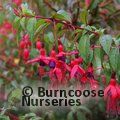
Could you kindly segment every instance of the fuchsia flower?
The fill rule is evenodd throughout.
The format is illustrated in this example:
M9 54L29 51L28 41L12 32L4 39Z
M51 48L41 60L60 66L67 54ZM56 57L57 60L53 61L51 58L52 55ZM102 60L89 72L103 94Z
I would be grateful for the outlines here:
M12 0L12 2L16 4L18 6L20 6L22 2L22 0Z
M0 27L0 34L6 36L8 36L9 33L14 33L14 31L12 30L14 30L12 25L11 22L10 22L6 20L4 22Z
M91 2L91 0L85 0L85 6L88 8L90 6Z
M30 55L30 53L28 49L24 49L23 54L23 58L24 60L28 60Z
M91 62L87 69L85 73L80 80L81 82L85 84L86 83L88 83L89 84L91 89L98 89L98 82L95 80L94 75L94 69L92 64Z
M9 21L5 21L3 24L3 25L6 30L11 30L12 29L12 25Z
M20 42L20 48L22 49L30 47L32 43L31 42L28 34L25 34L22 38L22 40Z
M119 110L120 106L119 108L120 104L119 106L118 103L120 100L120 87L119 87L115 77L115 74L113 74L110 81L109 85L105 88L104 93L104 99L106 100L107 104L107 113L110 115L118 115L116 114L120 113L120 108Z
M60 50L59 48L59 52L60 53L56 54L55 50L52 50L51 54L49 58L50 62L49 60L49 66L51 69L50 76L51 80L54 80L51 82L55 82L58 81L56 82L60 84L64 82L62 81L65 80L65 75L66 71L65 64L65 53L63 51L63 46L61 45L59 46ZM52 74L54 75L51 75Z
M38 40L36 43L36 47L39 51L41 49L42 45L40 41Z
M71 76L70 74L71 78L77 77L75 76L78 74L80 74L82 77L85 73L85 71L80 65L81 61L82 63L82 58L76 58L75 60L71 62L71 68L72 66L71 72Z
M43 66L48 65L49 62L47 57L46 56L46 51L43 47L40 51L40 56L37 57L31 60L29 60L25 63L27 64L31 64L37 62L41 65L39 66Z

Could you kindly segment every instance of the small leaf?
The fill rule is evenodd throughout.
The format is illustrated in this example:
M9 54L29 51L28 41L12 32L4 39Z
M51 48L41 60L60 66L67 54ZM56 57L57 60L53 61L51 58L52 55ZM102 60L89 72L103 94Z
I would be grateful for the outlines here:
M83 24L87 24L88 17L87 19L88 15L88 12L85 8L82 12L81 10L80 16L80 20Z
M70 114L67 115L67 120L74 120L73 112L72 111L68 113Z
M79 42L79 47L78 45L80 53L83 58L85 61L86 62L88 62L89 58L88 60L89 56L90 46L90 40L89 36L84 34L80 39Z
M107 55L108 53L109 55L111 45L112 43L112 37L109 35L104 35L100 37L100 44L101 44L103 48Z
M110 52L109 57L110 63L114 71L118 71L117 67L119 59L119 53L120 55L119 50L118 48L112 48Z
M20 24L25 31L26 27L25 29L26 26L26 18L24 17L20 20Z
M25 115L25 119L27 117L28 118L35 117L37 115L34 113L29 113Z
M27 3L23 3L21 6L22 10L22 13L27 16L34 16L34 13L32 12L33 11L28 8L28 4Z
M19 88L15 89L9 94L8 98L8 102L13 105L14 104L20 102L20 101L22 94L21 89L17 89Z
M46 34L45 33L44 37L46 49L48 51L50 51L53 45L54 41L54 36L52 32L50 32Z
M36 19L34 18L30 18L27 23L27 30L30 35L31 39L33 39L35 27L36 23Z
M101 59L103 59L101 53L101 51L102 53L101 48L95 48L94 51L94 60L93 58L94 62L93 62L96 69L99 68L103 67L102 66L102 62ZM100 74L101 70L99 69L95 72L98 74ZM95 44L99 46L99 43Z
M39 55L39 51L37 49L33 48L32 50L31 48L30 57L30 58L34 58L38 56Z
M71 19L70 14L63 10L59 10L53 17L58 19L67 21L71 22Z
M50 24L51 23L47 23L45 20L41 19L42 20L37 21L35 29L35 34L34 35L36 36Z
M85 116L82 112L78 111L77 110L77 115L76 115L78 120L86 120Z
M94 9L98 6L98 2L99 4L100 0L92 0L89 8L92 9Z
M20 24L20 17L16 17L14 21L14 27L19 28Z

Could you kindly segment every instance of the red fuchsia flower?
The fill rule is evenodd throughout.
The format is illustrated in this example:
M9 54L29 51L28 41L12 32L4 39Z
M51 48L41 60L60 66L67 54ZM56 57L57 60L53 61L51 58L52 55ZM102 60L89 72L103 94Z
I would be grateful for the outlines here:
M12 30L12 25L9 21L5 21L3 24L3 27L7 30Z
M56 51L53 49L50 54L49 61L49 66L52 70L53 69L56 67Z
M42 47L42 43L39 41L37 41L36 43L36 47L39 51Z
M37 62L38 62L40 66L43 66L48 65L49 61L47 57L46 56L46 51L43 47L40 51L40 56L37 57L33 59L27 61L26 64L31 64Z
M88 8L90 6L91 2L91 0L85 0L85 6Z
M71 78L75 78L77 74L81 75L82 77L85 73L85 70L79 65L80 61L77 59L75 59L75 60L71 62L72 69L71 70L71 76L70 74Z
M52 50L49 58L49 67L51 68L49 74L49 76L51 80L52 84L57 85L57 83L61 84L63 84L63 86L66 82L66 74L68 67L66 63L65 64L65 60L62 59L63 55L67 54L64 52L63 51L63 46L59 45L59 52L57 56L56 53L54 49ZM59 57L58 59L58 55L60 55ZM55 81L56 83L54 83Z
M27 48L31 46L31 42L29 38L29 36L30 35L26 34L22 37L22 40L20 42L20 48L22 49Z
M45 76L46 72L44 68L45 67L39 66L38 69L38 73L41 78L44 76Z
M64 52L64 48L62 44L61 43L58 47L58 50L59 52L56 56L58 59L59 60L63 61L64 63L66 59L66 53Z
M13 10L15 15L18 16L20 15L20 11L18 9L14 8Z
M24 40L21 40L19 45L21 49L22 49L26 48L26 44Z
M28 60L30 55L30 53L28 49L24 49L23 54L23 58L24 60Z
M90 64L86 71L86 77L90 85L91 89L98 89L98 82L95 80L94 75L94 68L92 63L90 63Z
M118 106L119 108L118 103L120 99L120 89L116 80L115 75L116 74L113 74L110 81L109 85L105 88L104 93L104 99L106 100L107 104L107 111L108 115L113 115L113 116L117 115L119 111Z
M8 34L7 30L3 27L1 25L0 30L0 34L4 36L7 36Z
M49 73L49 77L50 77L52 83L56 82L60 84L62 84L64 82L65 78L65 66L64 69L62 68L64 63L61 61L56 61L55 64L55 68L52 68Z
M22 0L12 0L12 2L18 6L20 6L22 2Z

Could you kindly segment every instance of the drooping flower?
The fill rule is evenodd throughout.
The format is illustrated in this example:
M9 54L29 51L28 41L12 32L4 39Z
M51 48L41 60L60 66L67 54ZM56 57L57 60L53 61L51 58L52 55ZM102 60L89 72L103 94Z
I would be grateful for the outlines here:
M40 66L43 66L48 65L49 61L46 55L46 51L43 47L40 51L40 55L37 57L33 59L27 61L26 64L30 64L38 62Z
M56 51L53 49L50 54L49 61L49 66L52 70L53 69L56 67Z
M41 49L42 45L40 41L37 41L36 43L36 47L39 51Z
M64 52L64 48L62 44L61 43L58 47L58 50L60 52L56 55L57 59L62 61L65 62L66 58L66 53Z
M120 89L116 80L115 75L116 74L113 74L110 81L109 85L105 88L104 93L104 99L106 100L107 104L107 114L109 115L116 116L118 113L118 106L119 108L118 103L120 99L119 100L120 96Z
M9 21L5 21L3 24L3 25L6 30L11 30L12 29L12 25Z
M24 49L23 54L23 58L24 60L28 60L30 55L30 53L28 49Z
M79 62L74 61L72 70L71 71L71 76L70 74L71 78L77 77L77 74L83 76L85 74L85 70L77 63Z
M19 45L21 49L27 48L31 46L32 43L31 42L29 38L29 35L27 34L25 34L22 38L20 42L20 45Z
M22 1L23 0L12 0L12 2L18 6L21 5Z

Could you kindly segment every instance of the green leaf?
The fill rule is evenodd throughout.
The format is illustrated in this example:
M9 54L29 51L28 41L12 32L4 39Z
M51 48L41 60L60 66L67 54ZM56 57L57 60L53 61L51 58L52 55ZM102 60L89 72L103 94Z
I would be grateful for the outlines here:
M79 47L78 45L79 49L80 52L82 58L83 56L83 58L87 64L89 56L90 44L90 40L89 36L84 34L80 39L79 42Z
M120 4L120 0L115 0L117 4Z
M5 16L4 12L0 12L0 25L3 21Z
M44 119L45 120L55 120L55 115L53 111L48 111L50 112L46 112Z
M50 24L51 23L47 23L45 20L41 19L42 20L37 21L35 29L35 34L34 35L36 36Z
M0 79L0 84L1 86L4 82L4 81L1 77Z
M86 120L85 116L82 112L78 111L77 112L77 119L80 120Z
M81 11L80 16L80 20L83 24L87 24L88 16L88 11L85 9Z
M20 25L20 17L15 17L14 22L14 27L18 28Z
M108 53L109 55L111 45L112 43L112 37L109 35L104 35L100 37L100 44L101 44L103 48L107 55Z
M37 115L34 113L29 113L25 115L25 119L27 117L28 118L35 117Z
M2 115L0 115L0 120L10 120L8 116Z
M24 16L20 21L21 28L22 27L25 31L26 27L26 18Z
M114 39L115 45L118 46L120 45L120 38L116 39Z
M118 71L117 66L118 68L118 63L120 59L119 58L119 53L120 55L119 50L118 48L112 48L110 51L109 57L110 63L114 71Z
M21 96L22 96L22 92L21 89L17 89L19 88L15 89L9 94L8 98L8 102L12 105L14 105L16 103L20 102Z
M94 63L93 61L95 68L101 68L102 66L102 61L101 60L103 59L101 55L101 51L102 53L101 48L95 48L94 51ZM101 70L100 69L95 72L98 74L100 74ZM99 46L99 42L98 44L95 44Z
M100 1L101 0L92 0L89 8L92 10L93 9L95 9Z
M22 13L27 16L33 16L36 15L32 12L33 11L28 8L28 4L27 3L23 3L21 6L22 10Z
M33 39L34 33L36 22L36 18L30 18L27 23L27 30L30 35L30 38Z
M71 22L71 18L70 14L63 10L59 10L53 17L58 19L67 21Z
M30 57L30 58L34 58L39 55L39 51L37 49L33 48L32 50L31 48Z
M53 45L54 41L54 36L52 32L50 32L46 34L45 33L44 38L47 51L50 51Z
M75 114L71 111L72 112L69 112L67 116L67 120L74 120L74 116L72 115Z

